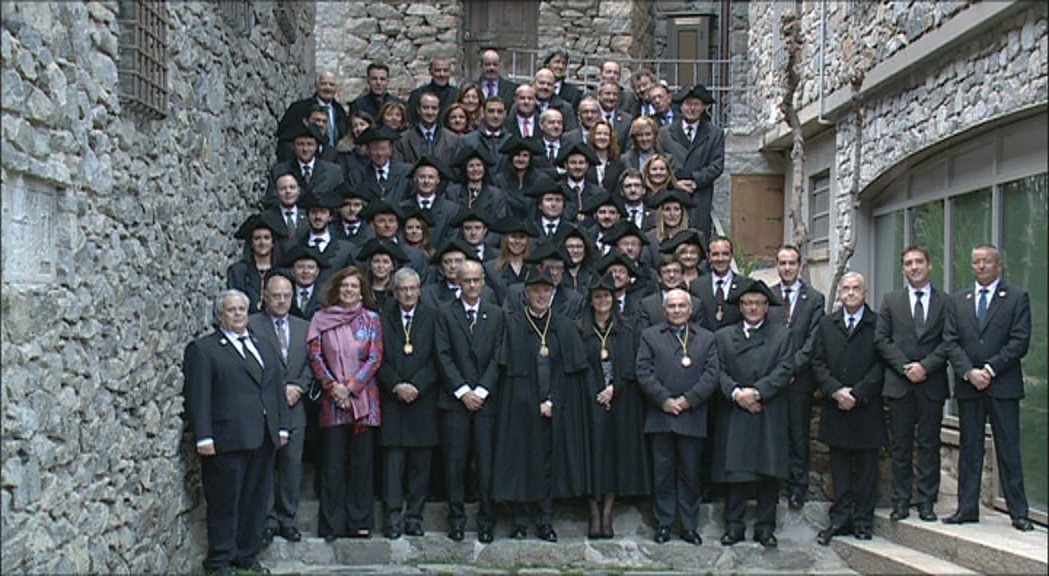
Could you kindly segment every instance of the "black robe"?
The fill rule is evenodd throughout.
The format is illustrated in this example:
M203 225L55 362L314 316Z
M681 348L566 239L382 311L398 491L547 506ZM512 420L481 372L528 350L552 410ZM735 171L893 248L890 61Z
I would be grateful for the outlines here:
M590 456L592 471L591 494L598 497L607 492L612 492L620 496L638 496L651 494L651 463L644 431L646 402L635 376L635 364L639 336L630 322L617 316L606 343L611 365L611 379L614 392L610 410L605 410L596 400L596 396L607 386L600 353L601 341L593 327L592 315L588 312L581 328L589 367L588 376L591 391L592 441Z
M515 502L538 502L550 494L555 498L579 497L589 493L590 473L587 458L590 433L585 416L586 402L593 401L586 380L587 365L584 347L576 326L565 316L554 313L546 339L550 357L539 358L540 337L527 321L523 308L514 308L506 316L507 330L499 362L505 371L505 379L498 396L496 422L493 488L493 499ZM540 403L549 398L553 404L553 417L549 419L540 416ZM549 483L543 478L548 462L550 471ZM545 323L545 318L535 321L541 331Z

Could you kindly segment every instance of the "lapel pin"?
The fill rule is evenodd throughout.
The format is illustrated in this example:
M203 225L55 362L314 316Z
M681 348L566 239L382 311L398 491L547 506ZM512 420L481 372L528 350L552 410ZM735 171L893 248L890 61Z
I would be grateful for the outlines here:
M1000 297L1005 297L1006 295L1006 291L1002 290L998 293L999 298Z
M966 293L966 299L971 300L973 297L972 293L968 293L967 295Z
M220 340L220 345L225 345L229 342L224 338Z

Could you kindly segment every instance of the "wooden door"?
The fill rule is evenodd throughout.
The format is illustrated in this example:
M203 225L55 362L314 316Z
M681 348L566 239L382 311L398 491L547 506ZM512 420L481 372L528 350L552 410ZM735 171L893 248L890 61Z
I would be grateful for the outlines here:
M678 64L667 71L667 81L675 86L686 87L699 83L709 86L711 81L711 64L705 61L710 60L711 28L711 16L690 16L670 19L670 50L672 59L691 61Z
M504 77L517 73L524 73L525 62L521 62L518 71L511 70L512 59L505 53L505 49L534 49L538 47L538 19L540 2L536 0L466 0L464 44L466 59L465 80L474 81L480 76L480 53L486 49L495 48L503 52L502 66Z
M736 253L742 253L750 260L762 262L773 262L775 251L782 242L784 235L784 190L785 180L783 175L734 175L731 178L732 207L731 212L731 235Z

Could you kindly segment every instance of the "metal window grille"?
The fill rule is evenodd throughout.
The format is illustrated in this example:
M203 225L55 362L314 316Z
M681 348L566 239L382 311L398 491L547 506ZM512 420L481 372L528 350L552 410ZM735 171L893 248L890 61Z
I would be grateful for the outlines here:
M168 17L166 3L146 0L120 0L118 20L120 28L118 71L120 87L120 99L126 110L149 118L158 119L165 117L167 106L166 70Z
M829 171L825 171L810 178L809 195L809 221L812 246L816 248L823 248L827 246L829 238L830 208L830 176Z

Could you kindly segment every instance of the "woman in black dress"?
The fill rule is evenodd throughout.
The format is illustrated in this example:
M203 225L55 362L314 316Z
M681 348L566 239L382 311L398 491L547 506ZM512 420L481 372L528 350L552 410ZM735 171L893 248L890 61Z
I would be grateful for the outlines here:
M280 244L279 240L286 237L287 228L274 211L267 211L249 217L235 233L235 238L245 240L245 256L227 268L227 288L240 290L249 297L249 311L254 312L261 310L262 306L261 292L266 273L275 267L280 258L279 248Z

